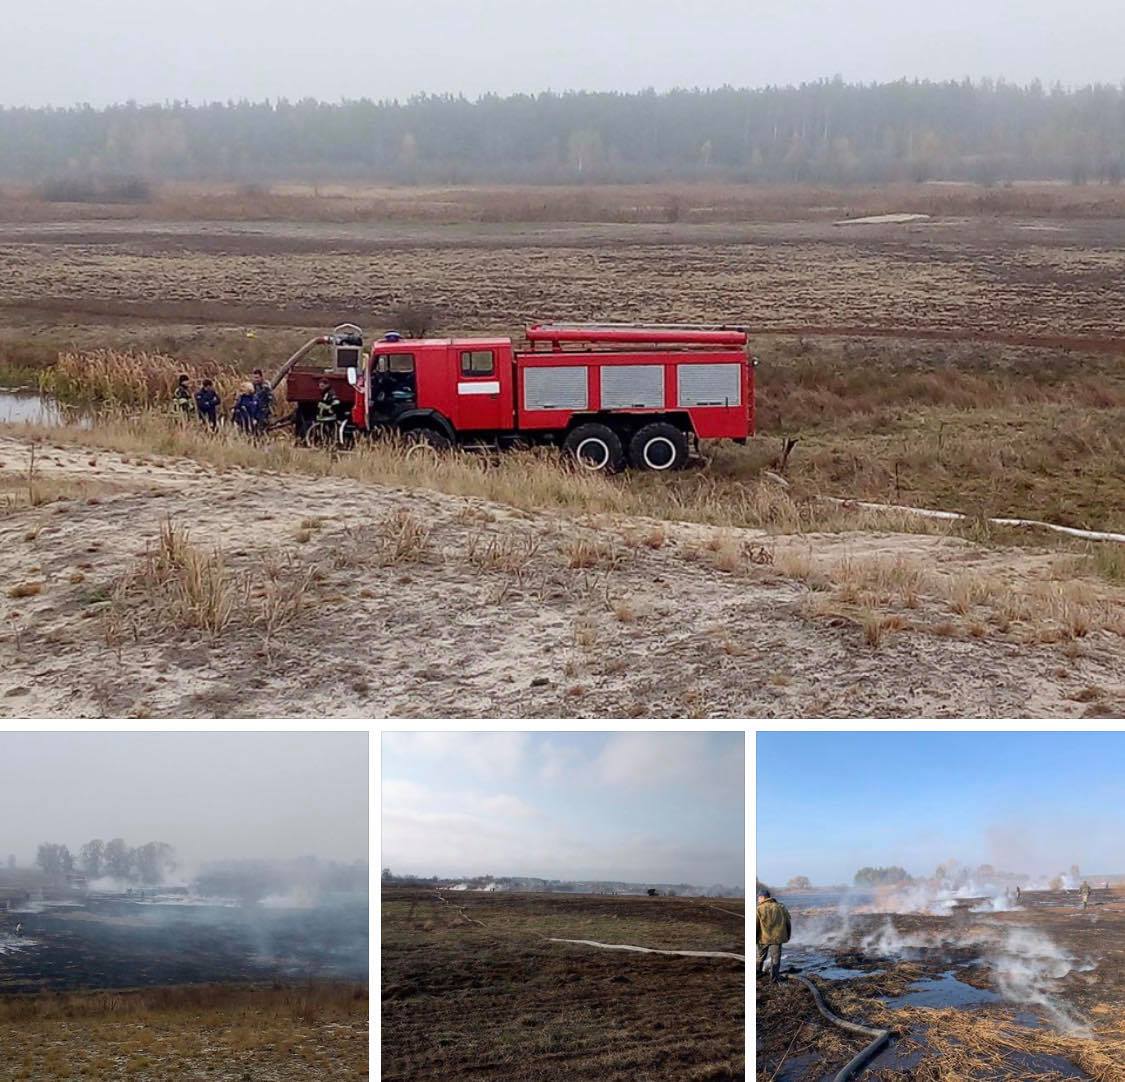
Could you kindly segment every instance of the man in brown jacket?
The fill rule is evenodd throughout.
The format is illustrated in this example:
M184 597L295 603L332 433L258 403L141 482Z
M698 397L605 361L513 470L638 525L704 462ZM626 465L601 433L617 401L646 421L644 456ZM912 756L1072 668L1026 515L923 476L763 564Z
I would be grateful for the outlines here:
M757 905L756 941L757 947L757 973L761 972L763 964L768 954L770 959L770 979L777 982L780 978L780 970L782 945L791 939L791 922L789 913L785 906L773 897L768 889L762 888L759 893Z

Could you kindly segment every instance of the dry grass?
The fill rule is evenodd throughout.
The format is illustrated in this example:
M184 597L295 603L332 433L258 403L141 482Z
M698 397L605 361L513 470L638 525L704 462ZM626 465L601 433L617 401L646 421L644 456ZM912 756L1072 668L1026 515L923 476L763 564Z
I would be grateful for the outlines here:
M400 510L393 513L377 527L375 541L375 550L378 561L385 567L424 559L428 553L430 530L410 511Z
M245 376L232 366L215 363L188 362L163 354L129 350L97 349L89 351L61 353L53 365L43 370L39 377L40 389L66 404L115 406L128 408L162 406L167 409L180 374L188 374L193 389L198 388L203 378L211 378L224 401L231 404Z
M893 1026L900 1030L913 1026L923 1026L930 1051L926 1063L936 1072L929 1076L937 1082L958 1082L966 1078L992 1074L998 1077L1010 1077L1012 1055L1057 1056L1077 1066L1096 1082L1115 1082L1125 1076L1125 1020L1119 1011L1112 1022L1100 1025L1092 1037L1072 1036L1055 1032L1048 1028L1029 1028L992 1013L944 1008L907 1008L888 1013ZM1055 1067L1048 1063L1036 1068L1024 1066L1020 1077L1032 1082L1038 1078L1046 1081L1055 1077ZM876 1024L888 1024L881 1017Z
M5 1033L5 1053L0 1075L15 1082L38 1082L43 1079L77 1079L105 1082L126 1078L140 1082L162 1082L167 1078L205 1077L230 1079L290 1077L294 1071L305 1077L357 1082L368 1077L368 992L366 986L326 984L269 987L212 985L0 998L0 1025Z
M781 575L801 581L817 592L806 599L801 610L808 618L842 617L861 625L866 643L878 647L888 631L919 627L944 638L957 635L960 627L945 614L965 618L965 632L976 639L984 637L992 630L1026 642L1050 643L1081 639L1098 630L1125 636L1125 599L1088 577L1060 581L1050 577L1022 576L1010 582L975 570L934 568L915 558L873 556L818 560L812 548L784 547L777 553L774 566ZM939 617L930 621L907 619L904 611L924 610ZM1089 564L1069 565L1090 575Z
M40 581L29 581L13 585L7 591L7 597L15 599L26 598L40 594L44 588L44 583Z
M140 641L153 628L176 631L196 631L213 640L235 627L260 631L267 641L282 628L298 619L307 606L315 583L315 569L298 570L269 559L247 570L232 572L221 550L204 551L191 542L188 530L169 519L162 523L157 543L149 548L134 568L119 578L109 589L104 615L106 641L115 646L129 639Z

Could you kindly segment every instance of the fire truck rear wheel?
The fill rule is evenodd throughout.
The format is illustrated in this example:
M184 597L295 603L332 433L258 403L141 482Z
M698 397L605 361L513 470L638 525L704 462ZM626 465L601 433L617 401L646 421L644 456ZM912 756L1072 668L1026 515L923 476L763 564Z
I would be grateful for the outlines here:
M629 442L629 460L634 468L660 472L680 469L686 464L689 452L687 435L680 429L668 422L656 422L640 428Z
M563 451L570 455L580 467L592 471L616 472L623 468L626 459L622 442L618 435L608 426L596 423L586 423L578 426L567 436L563 443Z

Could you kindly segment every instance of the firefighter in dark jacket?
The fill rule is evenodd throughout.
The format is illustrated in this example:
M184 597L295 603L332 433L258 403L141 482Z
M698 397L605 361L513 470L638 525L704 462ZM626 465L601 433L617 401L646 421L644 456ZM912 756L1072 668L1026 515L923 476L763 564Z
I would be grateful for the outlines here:
M232 420L246 435L254 435L260 430L260 420L258 410L258 401L251 382L246 382L241 385L240 393L232 411Z
M791 939L791 921L789 912L784 905L774 898L768 889L763 888L759 893L757 905L756 937L757 951L757 961L756 972L760 974L767 955L770 959L770 979L773 983L780 979L780 972L782 945Z
M194 406L192 393L190 389L188 375L182 373L178 378L177 384L172 394L172 408L175 415L181 417L188 417L192 411Z
M316 423L331 425L338 421L338 409L340 402L338 397L327 380L321 379L318 386L321 393L317 406Z
M207 423L213 428L217 427L218 417L218 410L222 400L215 389L212 379L204 379L201 388L195 393L195 403L199 418Z
M271 416L274 396L272 388L264 379L263 371L259 368L254 370L252 376L252 382L258 405L258 412L259 422L263 427L268 425Z

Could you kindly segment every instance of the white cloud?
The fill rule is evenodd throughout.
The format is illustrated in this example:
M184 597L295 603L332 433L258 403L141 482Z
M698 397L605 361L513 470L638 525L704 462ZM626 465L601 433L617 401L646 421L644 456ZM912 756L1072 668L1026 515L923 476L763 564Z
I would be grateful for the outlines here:
M688 733L630 733L613 733L594 763L594 775L603 784L639 788L666 786L686 786L716 794L741 789L744 771L743 755L730 752L716 755L706 734Z
M474 733L470 732L395 732L383 734L383 748L406 760L417 761L426 759L452 761L461 767L466 773L482 777L512 777L521 771L530 734L523 732Z
M742 880L743 852L705 843L669 842L662 838L638 834L602 840L574 836L565 824L556 822L518 797L502 793L440 791L409 781L390 779L383 782L382 845L381 864L401 873L424 875L521 875L573 879L592 878L650 882L692 882L706 887L717 881L736 883Z

